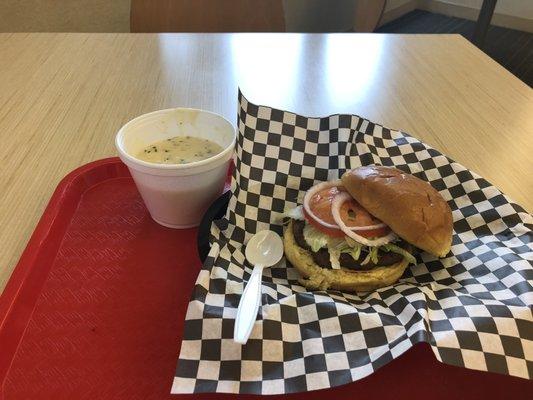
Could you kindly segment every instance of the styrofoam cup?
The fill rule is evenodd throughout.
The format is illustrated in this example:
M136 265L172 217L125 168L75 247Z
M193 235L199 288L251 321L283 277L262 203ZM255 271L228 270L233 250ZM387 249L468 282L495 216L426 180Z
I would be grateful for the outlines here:
M126 123L117 133L115 142L120 158L128 167L138 189L153 219L160 224L172 228L187 228L198 226L207 208L221 193L226 179L228 167L233 155L236 138L236 130L230 122L220 115L204 110L185 108L176 108L157 111L142 115ZM187 135L210 140L220 145L224 151L204 160L183 164L162 164L143 161L135 157L146 147L155 142L173 137Z

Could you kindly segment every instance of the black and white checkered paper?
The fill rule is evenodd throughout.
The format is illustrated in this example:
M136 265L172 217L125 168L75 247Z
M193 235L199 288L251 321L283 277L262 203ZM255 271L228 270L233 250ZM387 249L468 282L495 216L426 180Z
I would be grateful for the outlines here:
M334 115L323 118L308 118L288 112L252 104L239 93L238 138L235 169L232 182L232 195L225 220L214 222L211 230L213 246L197 280L187 313L181 350L172 389L172 393L215 392L277 394L316 390L345 384L365 377L422 341L430 343L437 358L445 363L472 369L501 373L529 379L533 379L533 250L532 217L484 179L405 133L389 129L354 115ZM241 293L252 271L244 256L244 244L257 230L270 229L282 234L281 213L288 207L297 206L306 190L316 183L340 177L345 170L368 164L395 166L431 183L449 203L453 213L454 233L451 253L446 258L438 259L426 253L418 254L418 265L410 267L396 285L365 294L351 294L334 291L309 292L298 283L299 274L283 260L277 265L263 272L262 307L248 343L242 346L233 342L234 321Z

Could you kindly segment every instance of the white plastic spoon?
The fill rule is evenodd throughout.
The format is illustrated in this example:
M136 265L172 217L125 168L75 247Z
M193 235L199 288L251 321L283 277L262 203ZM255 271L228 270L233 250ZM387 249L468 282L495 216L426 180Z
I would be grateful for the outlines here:
M257 233L250 239L246 247L245 254L246 258L254 267L249 280L242 294L238 308L235 324L234 333L234 341L241 344L246 344L251 332L257 316L261 298L261 283L263 268L272 266L277 263L283 255L283 244L279 235L273 231L265 230Z

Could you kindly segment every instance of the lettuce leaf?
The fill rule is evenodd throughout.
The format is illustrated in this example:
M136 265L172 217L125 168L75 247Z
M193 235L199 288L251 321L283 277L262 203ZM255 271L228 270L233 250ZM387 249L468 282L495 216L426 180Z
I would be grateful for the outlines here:
M356 262L359 259L361 252L363 246L360 245L356 247L352 249L353 250L349 253Z
M340 257L342 253L349 252L353 250L343 238L333 238L329 237L328 244L327 246L330 257L330 262L333 269L341 269L340 262Z
M328 245L328 249L330 262L332 269L341 269L340 262L340 255L341 253L334 247L329 247Z
M382 245L381 248L383 251L391 251L398 254L402 255L405 259L407 259L409 263L416 264L416 260L415 257L406 250L392 243Z
M303 231L303 235L306 242L311 248L313 252L315 252L324 247L327 247L329 238L328 236L312 226L312 225L306 223Z
M368 253L364 260L361 263L361 265L365 265L371 261L372 263L377 264L379 259L378 255L379 247L367 247Z
M370 259L374 264L377 264L379 259L378 255L379 247L371 247L369 251Z
M378 247L373 247L365 246L355 241L348 237L340 238L332 238L314 227L310 224L306 223L303 231L304 239L314 253L323 248L327 248L330 256L330 261L333 269L340 269L339 257L343 253L347 253L355 260L359 260L362 251L366 250L367 254L361 264L364 265L370 262L377 264L379 260L378 254L380 250L387 252L391 251L398 254L402 255L409 263L416 264L416 258L406 250L392 243L385 244ZM303 220L303 212L301 206L284 213L284 216L286 216L297 220L300 215Z
M351 244L348 240L343 239L341 243L340 242L337 248L339 252L339 256L343 253L347 253L351 255L351 256L354 260L358 260L360 256L361 251L363 247L364 246L354 241L353 240Z

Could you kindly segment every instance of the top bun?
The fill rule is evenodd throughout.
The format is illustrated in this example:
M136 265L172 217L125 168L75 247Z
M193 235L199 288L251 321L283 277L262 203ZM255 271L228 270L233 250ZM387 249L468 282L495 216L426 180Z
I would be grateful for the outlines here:
M443 257L450 251L452 238L453 221L450 207L440 194L427 182L407 173L391 167L377 166L364 166L346 172L341 178L344 186L353 197L370 213L381 220L403 239L419 248L439 257Z

